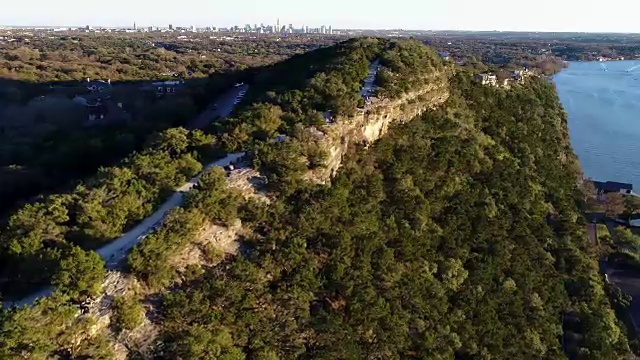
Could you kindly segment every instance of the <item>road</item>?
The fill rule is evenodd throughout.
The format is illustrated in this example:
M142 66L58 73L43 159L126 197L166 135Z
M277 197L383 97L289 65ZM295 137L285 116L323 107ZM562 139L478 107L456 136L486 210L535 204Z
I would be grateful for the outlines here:
M207 165L199 174L177 189L175 193L157 210L128 232L112 242L96 251L106 262L108 268L115 268L131 249L145 238L151 231L156 229L170 210L183 204L184 198L184 193L191 191L193 187L197 184L200 177L214 167L218 166L222 167L236 161L244 155L244 153L234 153L228 155L224 158L213 162Z
M240 159L246 153L242 152L230 154L223 158L208 164L204 168L198 175L179 187L176 191L160 208L122 236L96 251L106 263L107 268L114 269L134 246L143 241L145 237L159 226L165 215L172 209L179 206L183 203L183 196L185 192L189 192L198 182L199 178L214 167L219 166L225 166ZM232 89L220 97L202 113L188 124L186 128L193 129L202 128L208 125L217 117L227 117L234 109L236 100L241 92L248 89L247 84ZM48 287L18 301L10 303L4 303L3 306L14 306L21 307L27 305L31 306L37 299L48 296L54 291L53 287ZM378 69L378 60L371 63L369 75L365 80L361 94L367 95L373 87Z
M233 88L221 96L198 116L191 121L187 126L188 130L201 129L208 125L217 117L227 117L234 110L235 106L234 101L242 91L247 91L249 87L248 85L244 85Z
M636 332L638 329L638 324L640 324L640 280L637 273L632 271L615 269L605 269L606 273L610 281L621 289L625 293L631 296L632 299L628 309L632 319Z
M373 89L375 80L379 69L379 60L376 60L370 64L369 72L367 77L365 79L364 84L360 92L361 96L365 97L370 96Z
M207 164L199 174L181 186L177 188L175 193L152 214L146 218L136 226L118 238L96 251L106 263L107 268L114 269L134 246L141 242L151 232L157 228L168 212L172 209L182 205L184 193L188 192L195 186L202 175L217 166L225 166L241 158L245 152L229 154L223 158ZM217 117L226 117L233 111L235 106L234 102L240 92L249 88L246 84L232 89L216 100L217 107L211 106L187 125L189 129L201 128L209 124ZM27 305L31 306L37 299L51 295L54 289L50 286L18 301L12 302L5 302L2 306L9 307L15 306L20 307Z

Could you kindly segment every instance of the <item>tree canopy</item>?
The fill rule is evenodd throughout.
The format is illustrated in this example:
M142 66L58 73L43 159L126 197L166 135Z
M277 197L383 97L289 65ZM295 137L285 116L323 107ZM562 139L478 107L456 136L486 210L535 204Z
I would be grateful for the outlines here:
M222 170L205 174L182 206L170 211L159 228L136 246L127 259L129 270L160 295L157 314L162 336L153 356L169 359L452 359L621 359L630 352L628 342L612 308L629 300L617 295L610 304L580 213L586 199L576 180L583 178L569 143L566 116L552 85L536 77L510 89L486 87L472 81L472 74L459 70L450 80L450 98L440 107L394 127L368 149L356 144L329 185L303 180L311 166L322 166L322 150L310 148L307 118L340 97L355 98L370 62L379 56L388 74L409 79L413 71L426 76L442 69L440 60L411 41L401 42L362 38L311 53L307 58L317 61L304 72L277 85L271 78L287 69L276 65L263 81L264 100L243 108L216 130L222 146L254 149L256 163L274 185L270 205L245 200L227 186ZM16 267L22 262L55 270L57 282L64 285L77 279L80 286L70 296L81 297L94 289L87 285L101 267L73 244L94 245L141 219L161 197L162 192L199 169L191 151L207 142L180 129L164 132L150 150L134 155L120 166L103 170L95 181L78 188L73 194L57 194L16 212L3 236L3 251ZM74 307L62 302L53 307L55 298L42 301L31 309L4 310L0 323L0 354L8 358L44 357L57 352L82 353L64 340L86 326L74 317ZM242 220L242 252L178 282L169 258L184 249L206 222L226 224L238 217ZM405 90L403 82L389 81L381 89L401 96ZM55 320L32 335L24 332L49 315ZM620 246L636 244L638 239L624 232L615 235ZM98 357L104 354L100 335L88 340ZM338 95L312 89L335 85ZM292 139L269 141L274 133L285 133ZM65 251L70 251L78 260L60 261ZM76 262L88 273L80 276L72 265ZM287 64L301 66L303 55ZM127 329L131 316L125 312L123 325Z

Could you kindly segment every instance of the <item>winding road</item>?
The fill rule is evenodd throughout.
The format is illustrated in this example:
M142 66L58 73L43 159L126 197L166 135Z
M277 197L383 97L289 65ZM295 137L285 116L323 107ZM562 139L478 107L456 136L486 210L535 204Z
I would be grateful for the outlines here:
M154 212L133 228L118 238L96 251L105 262L108 269L116 269L121 261L134 246L143 241L146 236L157 228L170 210L183 204L184 193L189 192L198 182L201 176L217 166L223 167L241 158L245 152L229 154L223 158L207 164L199 174L181 186L177 188L173 195ZM241 92L248 89L247 85L232 88L220 97L202 113L188 124L187 128L192 129L203 128L219 117L221 118L229 116L235 107L235 100ZM31 306L37 299L52 295L54 288L49 286L18 301L2 303L4 307L14 307Z
M166 201L152 214L146 218L136 226L118 238L96 251L106 263L106 267L110 269L116 269L127 254L134 246L143 241L146 236L160 225L165 216L170 210L179 206L183 203L183 196L185 192L189 192L198 182L199 178L214 167L219 166L226 166L244 156L244 152L230 154L219 160L207 164L199 174L178 188L172 196ZM217 118L223 118L229 116L234 109L241 92L246 92L249 85L242 85L233 88L221 96L197 117L190 121L186 127L191 130L202 128L213 122ZM51 295L54 289L50 286L18 301L3 303L5 307L18 306L16 307L30 306L38 299ZM371 63L368 74L360 93L364 98L372 91L379 67L379 62L377 60Z

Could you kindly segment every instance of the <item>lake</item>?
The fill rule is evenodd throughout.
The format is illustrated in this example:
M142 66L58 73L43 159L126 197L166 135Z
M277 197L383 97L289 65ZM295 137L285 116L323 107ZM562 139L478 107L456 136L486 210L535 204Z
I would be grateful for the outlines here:
M628 182L633 184L636 192L640 189L640 61L584 62L570 62L568 68L553 77L561 101L568 114L568 123L572 147L577 155L585 175L596 180Z

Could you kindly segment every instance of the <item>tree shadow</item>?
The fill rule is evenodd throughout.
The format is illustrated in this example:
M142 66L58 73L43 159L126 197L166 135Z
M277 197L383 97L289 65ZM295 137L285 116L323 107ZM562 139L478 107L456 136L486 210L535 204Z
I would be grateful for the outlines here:
M95 173L101 167L106 167L117 163L132 153L143 149L154 134L172 127L188 127L190 121L208 108L212 101L239 82L250 83L262 68L249 69L213 74L206 78L177 79L171 78L113 82L108 79L92 79L81 81L44 82L37 83L0 78L0 222L9 213L39 195L71 189L82 179Z

